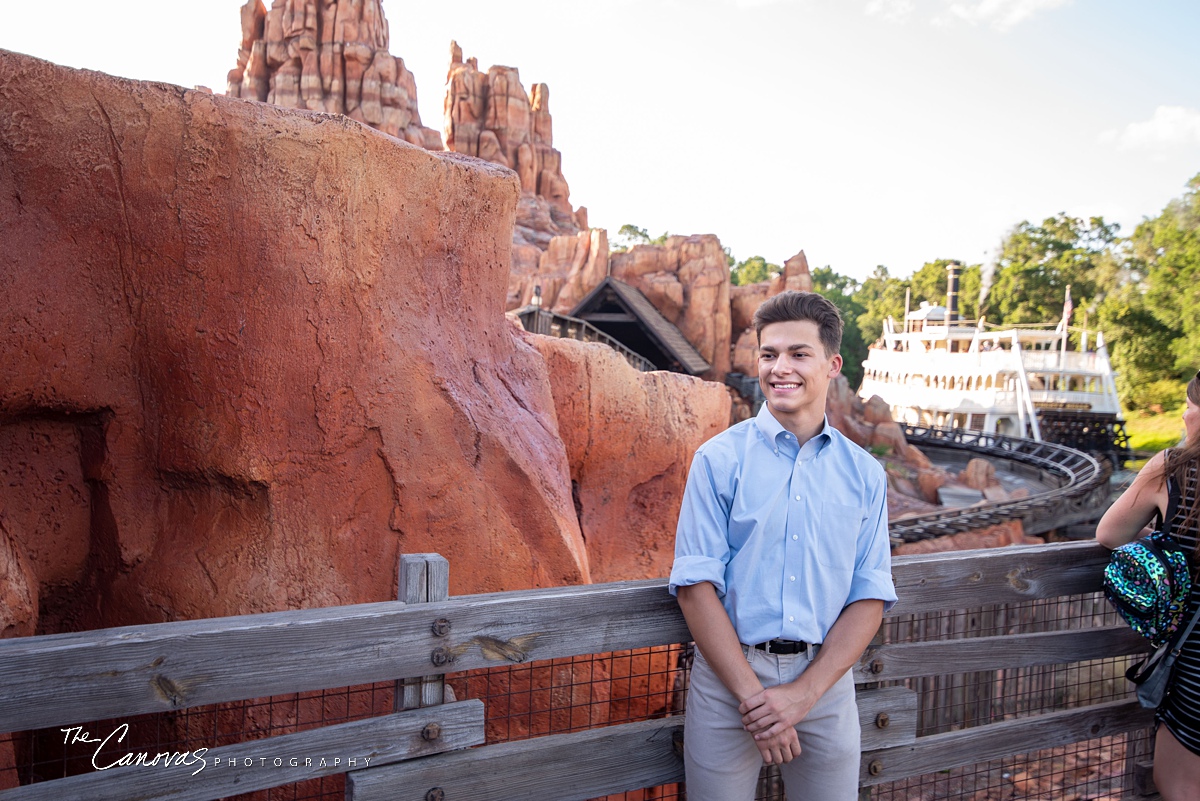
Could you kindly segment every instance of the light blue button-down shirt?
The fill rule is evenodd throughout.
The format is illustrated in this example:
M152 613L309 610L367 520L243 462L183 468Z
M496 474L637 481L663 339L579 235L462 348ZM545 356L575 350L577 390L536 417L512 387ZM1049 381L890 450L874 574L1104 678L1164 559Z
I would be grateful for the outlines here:
M891 576L886 504L886 475L878 462L826 422L820 433L798 448L796 437L785 430L764 404L757 417L738 424L700 446L692 462L679 517L670 589L706 581L713 583L742 643L754 644L777 638L821 643L845 606L861 599L881 599L889 609L897 599Z

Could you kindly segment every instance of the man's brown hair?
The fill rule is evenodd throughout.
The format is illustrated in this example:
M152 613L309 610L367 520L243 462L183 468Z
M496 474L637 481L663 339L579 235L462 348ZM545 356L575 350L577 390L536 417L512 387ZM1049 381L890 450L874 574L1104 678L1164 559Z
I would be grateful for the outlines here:
M755 312L752 322L760 343L763 327L773 323L795 321L809 321L817 324L820 340L828 358L839 353L844 325L840 311L833 303L817 293L789 290L764 301Z

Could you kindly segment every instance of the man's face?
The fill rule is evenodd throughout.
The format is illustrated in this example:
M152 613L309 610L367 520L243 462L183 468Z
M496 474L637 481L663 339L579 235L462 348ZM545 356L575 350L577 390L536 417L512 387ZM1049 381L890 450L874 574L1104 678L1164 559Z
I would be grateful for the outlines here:
M820 339L818 325L811 321L788 321L768 324L761 331L758 362L760 386L771 410L778 416L794 415L815 406L824 412L827 387L831 379L839 373L842 362L841 355L827 356Z

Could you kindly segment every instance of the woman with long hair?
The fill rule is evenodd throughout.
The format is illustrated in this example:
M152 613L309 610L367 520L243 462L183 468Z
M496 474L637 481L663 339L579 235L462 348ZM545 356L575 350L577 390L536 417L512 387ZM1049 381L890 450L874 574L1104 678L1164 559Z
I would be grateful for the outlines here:
M1172 496L1176 499L1177 508L1170 531L1188 553L1193 579L1193 587L1184 621L1189 620L1200 604L1200 476L1200 375L1199 371L1186 387L1186 406L1183 416L1186 446L1157 453L1139 473L1133 483L1106 512L1097 527L1096 539L1111 550L1138 538L1157 515L1165 515ZM1156 713L1157 730L1155 742L1154 777L1158 790L1166 801L1195 801L1200 798L1200 626L1189 637L1175 665L1167 694Z

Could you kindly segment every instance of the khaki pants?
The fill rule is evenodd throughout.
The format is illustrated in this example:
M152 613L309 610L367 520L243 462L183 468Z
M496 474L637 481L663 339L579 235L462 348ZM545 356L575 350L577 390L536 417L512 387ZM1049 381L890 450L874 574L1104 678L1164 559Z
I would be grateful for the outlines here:
M697 648L691 675L685 718L685 764L688 801L752 801L763 761L751 735L743 727L736 699L717 678ZM807 717L796 726L802 751L801 756L780 767L788 801L857 801L860 764L860 728L852 675L849 671L818 701ZM806 654L786 655L769 654L744 646L746 657L765 687L788 683L801 674L810 664Z

